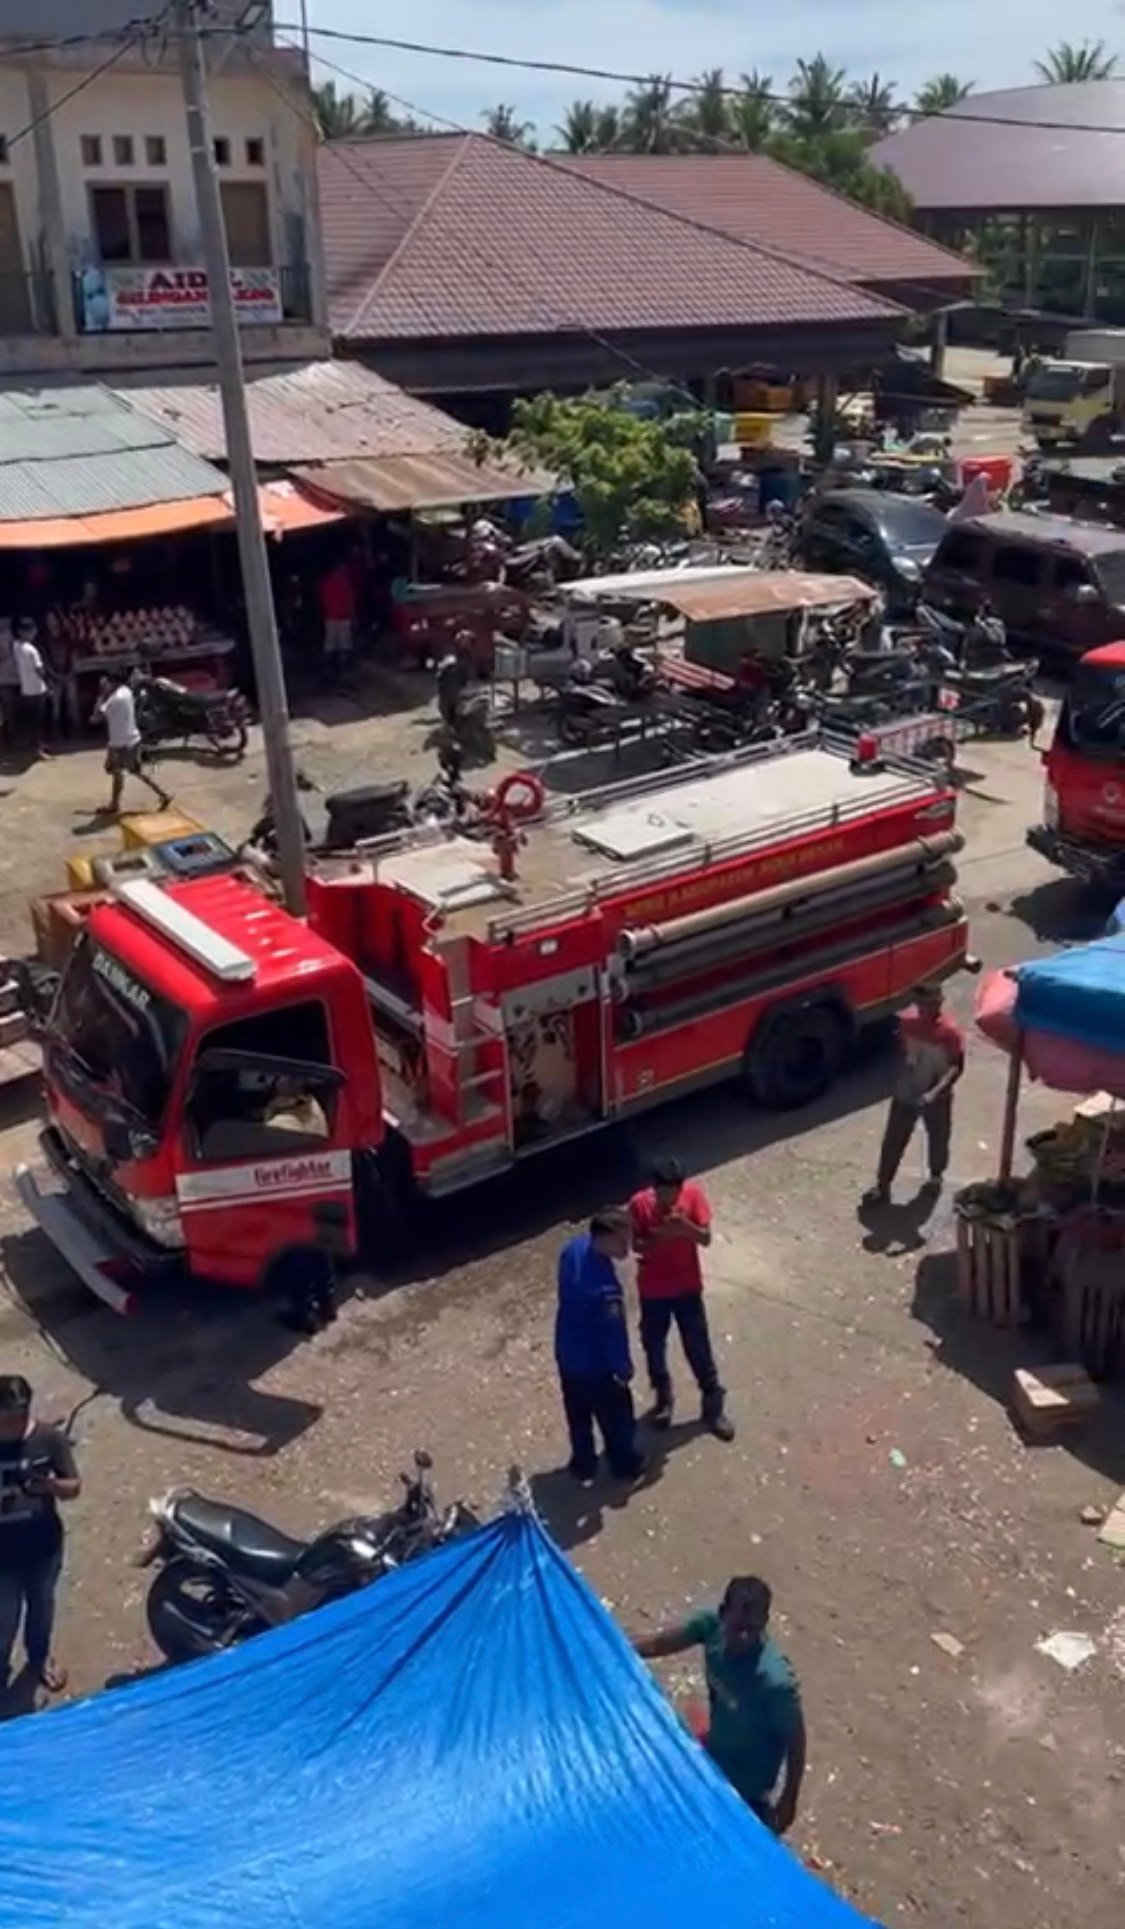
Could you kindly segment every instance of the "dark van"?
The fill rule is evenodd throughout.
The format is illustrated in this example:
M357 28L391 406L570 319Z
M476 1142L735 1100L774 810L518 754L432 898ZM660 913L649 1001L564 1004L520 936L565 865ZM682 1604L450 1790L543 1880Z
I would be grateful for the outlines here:
M1077 658L1101 644L1125 638L1125 532L1046 515L999 512L950 524L926 571L921 596L934 607L956 617L967 617L986 598L1004 621L1012 639L1030 645L1040 654Z

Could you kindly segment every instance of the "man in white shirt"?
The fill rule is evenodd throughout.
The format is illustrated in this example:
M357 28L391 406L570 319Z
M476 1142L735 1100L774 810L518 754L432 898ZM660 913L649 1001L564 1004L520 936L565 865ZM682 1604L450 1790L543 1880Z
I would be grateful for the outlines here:
M19 688L19 706L22 731L34 745L38 757L48 757L43 741L47 706L47 677L41 653L35 637L35 625L25 619L19 625L13 651Z
M119 814L125 774L130 773L138 777L157 798L161 808L167 808L172 798L143 769L141 757L141 735L137 722L133 683L139 673L134 669L115 682L109 678L103 678L94 714L105 722L107 733L106 771L111 777L112 786L109 815Z

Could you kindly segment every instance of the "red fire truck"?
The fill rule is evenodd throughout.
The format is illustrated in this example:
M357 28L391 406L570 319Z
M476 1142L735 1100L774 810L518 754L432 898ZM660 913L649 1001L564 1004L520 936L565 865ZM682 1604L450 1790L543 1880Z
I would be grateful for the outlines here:
M1082 656L1059 714L1053 740L1044 756L1045 778L1042 823L1028 830L1028 844L1072 875L1112 888L1125 888L1125 645L1125 641L1102 646Z
M27 1205L90 1287L121 1308L161 1255L195 1276L252 1289L277 1251L310 1238L329 1203L353 1250L371 1250L411 1201L450 1194L641 1109L735 1075L764 1106L797 1106L823 1091L844 1065L855 1029L890 1012L919 980L945 976L966 963L967 925L954 891L955 793L945 778L905 762L855 761L807 737L549 803L512 839L430 827L312 863L307 926L232 874L173 884L128 881L93 915L64 975L44 1051L50 1122L42 1138L50 1172L22 1168L18 1182Z

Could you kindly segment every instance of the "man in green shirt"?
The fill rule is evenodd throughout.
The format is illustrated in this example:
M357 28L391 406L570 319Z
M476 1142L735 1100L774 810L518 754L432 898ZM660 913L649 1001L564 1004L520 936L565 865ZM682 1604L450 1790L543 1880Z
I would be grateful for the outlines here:
M767 1634L772 1597L768 1584L755 1576L731 1579L718 1610L701 1610L680 1624L634 1640L635 1651L644 1659L658 1659L700 1647L704 1648L711 1720L704 1747L741 1797L776 1834L783 1834L793 1825L806 1759L806 1734L797 1679L789 1663Z

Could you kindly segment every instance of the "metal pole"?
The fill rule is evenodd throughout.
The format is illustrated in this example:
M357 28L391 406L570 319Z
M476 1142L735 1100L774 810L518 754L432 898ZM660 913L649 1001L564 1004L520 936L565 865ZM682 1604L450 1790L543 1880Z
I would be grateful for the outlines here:
M1023 1064L1023 1035L1021 1031L1016 1038L1010 1058L1006 1090L998 1178L1003 1183L1010 1181L1012 1175L1019 1097Z
M177 37L185 115L209 290L213 347L217 365L249 631L263 731L269 789L277 837L278 863L286 909L300 917L306 910L304 843L289 736L289 716L252 446L223 212L208 120L204 60L197 15L199 0L173 0L173 17Z

